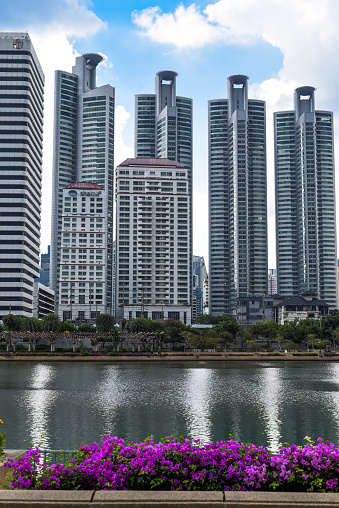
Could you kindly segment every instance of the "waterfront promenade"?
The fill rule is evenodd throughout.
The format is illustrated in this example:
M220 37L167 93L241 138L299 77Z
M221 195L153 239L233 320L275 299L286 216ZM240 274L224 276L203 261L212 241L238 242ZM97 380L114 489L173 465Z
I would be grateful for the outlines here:
M95 354L85 353L62 353L36 354L38 353L16 354L0 354L0 361L9 361L64 362L156 362L198 362L242 361L280 361L290 361L294 362L303 361L312 361L339 362L339 353L324 353L320 352L298 353L267 353L263 352L257 353L206 352L198 352L194 353L146 353L142 354L134 353L101 353Z

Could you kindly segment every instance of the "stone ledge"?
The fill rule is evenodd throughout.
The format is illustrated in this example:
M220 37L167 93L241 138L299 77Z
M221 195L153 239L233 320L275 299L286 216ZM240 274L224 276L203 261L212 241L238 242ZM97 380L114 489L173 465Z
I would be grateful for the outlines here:
M161 491L96 491L44 491L22 490L2 490L0 494L0 508L69 508L73 507L82 508L152 508L156 507L161 508L179 507L192 508L290 508L339 508L339 494L323 493L305 493L263 492L226 492L226 500L224 501L222 492L187 492L173 491L169 492Z
M138 507L143 508L168 508L172 507L199 508L224 508L223 496L223 492L209 492L203 491L199 492L163 491L156 491L152 492L146 491L97 491L94 496L92 506L96 508L134 508Z
M70 508L74 507L81 508L89 508L91 505L91 500L93 496L93 491L51 491L19 490L2 490L0 493L0 508L40 508L44 507L49 508Z
M295 507L302 508L324 508L326 507L339 508L339 494L333 493L309 493L287 492L226 492L226 503L225 508L291 508Z

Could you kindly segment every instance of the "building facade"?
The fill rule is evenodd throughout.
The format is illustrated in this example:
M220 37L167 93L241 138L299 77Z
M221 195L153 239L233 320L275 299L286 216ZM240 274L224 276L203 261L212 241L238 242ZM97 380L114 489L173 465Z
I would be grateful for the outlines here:
M54 313L54 292L50 288L39 282L35 281L33 288L33 317L41 319L46 315L50 313Z
M236 75L228 78L228 98L209 101L208 109L209 137L209 245L210 257L209 280L209 308L211 314L235 313L239 297L267 293L267 203L266 180L266 123L265 102L248 99L248 76Z
M204 314L209 314L209 285L208 274L207 274L203 284L203 308Z
M193 256L193 287L192 310L192 316L193 320L197 318L200 315L204 313L204 282L207 276L207 272L205 262L203 256Z
M96 68L104 58L100 54L90 53L78 57L71 73L63 71L56 71L55 78L55 104L53 172L52 219L51 262L50 286L55 289L56 313L60 303L61 295L58 290L58 284L60 280L61 258L63 195L64 188L71 183L80 182L89 182L99 185L104 192L103 213L106 219L105 244L107 288L107 312L112 312L113 262L112 256L113 242L113 196L114 174L114 127L115 89L109 85L96 87Z
M274 113L275 146L276 237L277 245L277 292L282 296L300 295L306 291L311 290L329 304L331 308L338 308L338 291L336 247L335 178L333 135L333 113L328 111L315 111L315 88L308 86L296 88L294 95L294 110Z
M277 274L276 269L269 269L268 272L268 296L271 296L276 294L277 292Z
M28 33L8 33L0 32L0 39L0 199L0 318L10 312L17 315L31 317L33 310L33 289L34 279L39 277L40 226L41 216L41 192L43 121L44 75Z
M259 296L242 297L238 300L237 305L237 313L236 315L238 323L243 327L248 327L255 323L269 321L275 319L274 305L274 301L272 297L263 295Z
M190 237L190 195L187 169L180 163L166 159L156 159L136 158L126 160L117 167L116 178L116 321L142 316L154 319L164 319L169 318L178 319L189 324L191 320L191 305L190 298L191 276Z
M63 191L63 206L60 257L60 279L57 285L59 295L58 316L63 321L69 320L76 323L94 323L95 319L98 314L107 312L107 295L106 236L107 232L104 206L105 200L105 192L98 184L81 182L69 184Z

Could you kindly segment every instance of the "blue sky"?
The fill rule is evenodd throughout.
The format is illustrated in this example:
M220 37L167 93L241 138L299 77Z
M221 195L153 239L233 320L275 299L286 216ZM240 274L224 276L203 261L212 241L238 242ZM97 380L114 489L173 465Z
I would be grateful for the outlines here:
M250 97L267 100L269 252L269 267L275 267L273 138L272 127L272 112L281 109L291 109L293 91L296 86L312 85L317 87L316 108L334 110L336 116L339 111L339 73L332 63L337 61L339 9L339 2L335 0L320 2L313 0L235 0L203 1L196 3L190 1L104 0L83 1L73 0L18 0L14 3L4 0L2 4L0 31L21 31L28 30L46 76L45 128L42 221L42 250L45 251L50 239L50 213L51 191L54 69L71 70L75 55L87 52L101 52L108 58L98 69L98 85L109 83L116 87L116 143L115 166L128 156L133 156L134 98L135 93L153 93L155 75L159 70L170 69L178 72L177 94L192 97L194 101L194 253L208 258L207 159L207 100L226 96L226 76L238 73L250 76Z

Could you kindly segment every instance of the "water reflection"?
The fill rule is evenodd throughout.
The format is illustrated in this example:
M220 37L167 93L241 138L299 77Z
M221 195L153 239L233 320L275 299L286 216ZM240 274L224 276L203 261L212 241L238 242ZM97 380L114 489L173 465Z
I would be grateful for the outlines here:
M126 391L124 390L124 386L119 380L119 371L117 367L113 366L109 366L104 369L103 380L98 388L97 397L95 397L95 404L104 424L104 433L108 433L115 434L114 427L114 423L118 416L118 406L124 404L126 397Z
M200 439L201 442L208 443L212 441L212 427L210 405L213 398L211 391L213 376L213 370L204 368L205 369L188 369L186 379L186 388L184 392L185 408L186 421L188 436L193 440Z
M259 393L258 393L261 404L263 415L263 421L267 438L268 447L273 451L278 451L282 444L281 441L281 420L280 416L282 403L281 398L282 385L281 380L281 371L277 368L264 368L261 375L261 381Z
M31 441L33 445L41 444L47 448L51 446L51 435L45 431L48 429L51 410L57 403L58 393L50 388L58 370L54 366L46 364L37 364L32 368L28 383L29 390L25 392L20 401L23 411L27 413L27 424Z

